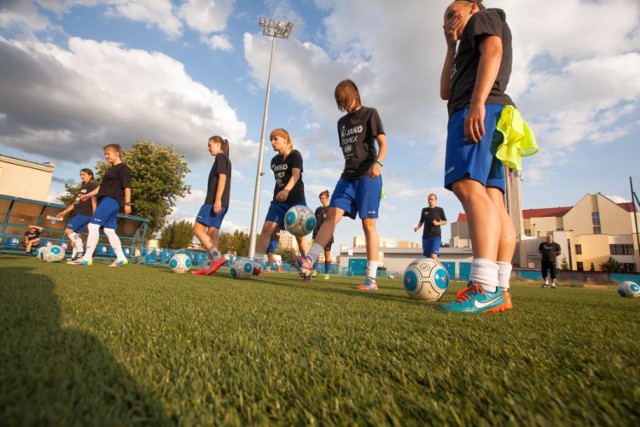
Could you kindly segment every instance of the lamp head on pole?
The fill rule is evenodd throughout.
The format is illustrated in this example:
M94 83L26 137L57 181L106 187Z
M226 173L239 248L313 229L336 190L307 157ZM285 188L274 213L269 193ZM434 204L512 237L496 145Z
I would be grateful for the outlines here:
M272 19L273 18L260 17L258 23L263 29L263 35L278 38L282 38L287 39L290 35L294 25L290 22L285 23L285 21Z

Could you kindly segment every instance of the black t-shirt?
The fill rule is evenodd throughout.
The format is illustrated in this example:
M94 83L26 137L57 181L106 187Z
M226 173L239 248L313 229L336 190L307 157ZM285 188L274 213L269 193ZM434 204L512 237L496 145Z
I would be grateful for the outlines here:
M376 143L376 137L381 134L385 134L381 120L376 109L363 106L356 111L347 114L339 119L337 125L339 140L345 161L345 166L341 178L348 179L359 178L366 175L370 168L376 160L377 156Z
M226 175L226 180L225 185L221 199L221 203L222 207L228 208L230 201L230 190L232 167L230 160L224 153L218 153L215 157L214 163L211 169L208 180L207 193L205 201L205 204L214 204L216 195L219 177L222 174Z
M561 252L561 248L559 244L555 242L549 243L545 241L540 244L538 248L542 256L542 262L556 262L557 255Z
M282 155L278 154L271 159L271 170L273 171L275 180L274 195L273 201L275 200L275 196L287 185L292 176L294 167L300 169L300 177L289 193L288 197L283 203L292 203L303 200L305 199L304 184L302 180L303 164L302 156L299 151L294 149L289 154L286 158Z
M119 205L122 206L124 202L124 188L131 188L131 169L124 163L120 163L110 167L102 178L99 191L97 195L99 199L106 197L111 197L118 201Z
M505 92L510 76L512 68L512 37L510 29L506 21L506 14L500 9L486 9L471 16L463 32L454 61L451 82L451 88L448 105L449 117L458 110L469 106L475 85L480 57L479 44L485 36L499 36L502 40L503 53L497 77L486 100L486 104L514 105L513 101Z
M443 209L437 206L432 208L428 207L422 209L420 220L419 224L423 224L423 229L422 238L441 237L441 227L432 224L433 220L440 221L446 221L446 217Z
M319 206L315 211L316 225L312 233L312 238L315 238L322 224L326 218L329 207Z
M79 196L86 194L94 190L98 186L93 180L87 183L83 183L80 189L79 193L74 202L74 206L72 212L72 216L79 215L92 216L93 212L92 202L90 198L84 201L80 200Z
M38 238L40 236L40 232L38 229L34 229L36 230L32 232L29 230L27 230L24 234L28 241L31 241Z

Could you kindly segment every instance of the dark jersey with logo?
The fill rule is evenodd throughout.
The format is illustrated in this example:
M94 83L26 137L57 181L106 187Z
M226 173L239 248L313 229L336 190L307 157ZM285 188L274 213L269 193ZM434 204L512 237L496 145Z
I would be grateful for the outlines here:
M443 209L437 206L432 208L430 207L423 208L421 213L420 224L424 224L422 238L437 237L441 237L441 227L432 224L434 220L439 221L446 221L446 217Z
M81 201L79 196L86 194L94 190L98 186L93 180L87 183L83 183L77 196L74 202L74 205L71 216L79 215L92 216L93 212L92 203L90 198L84 201Z
M497 77L486 100L486 104L514 105L513 101L505 92L510 76L512 68L512 37L510 29L506 21L506 15L502 9L486 9L473 14L469 20L462 34L454 60L454 64L451 77L451 89L448 104L449 117L458 110L468 107L474 90L480 57L479 45L485 36L497 36L501 38L503 53Z
M342 117L338 121L337 125L340 144L345 161L345 166L341 178L348 179L359 178L366 175L377 158L376 141L377 136L385 133L380 117L376 109L362 106L357 110Z
M131 169L124 163L120 163L110 167L103 177L97 197L99 198L110 197L116 200L121 207L124 202L124 188L131 188Z
M221 196L221 206L228 208L230 201L230 191L232 167L230 160L224 153L218 153L216 156L209 175L207 189L207 194L205 200L205 204L214 204L217 194L216 194L220 175L224 174L226 177L225 187Z
M558 255L561 251L561 248L559 244L555 242L548 243L543 241L539 246L539 250L542 256L542 262L556 262L557 253Z
M271 170L273 171L275 180L274 195L274 201L276 195L285 187L291 178L293 169L296 168L300 169L300 177L289 193L287 199L282 203L292 203L303 200L305 199L304 184L302 180L303 164L302 156L299 151L294 149L285 157L279 153L271 159Z
M40 231L37 229L36 229L32 232L29 230L27 230L24 234L28 241L31 241L38 238L40 235Z

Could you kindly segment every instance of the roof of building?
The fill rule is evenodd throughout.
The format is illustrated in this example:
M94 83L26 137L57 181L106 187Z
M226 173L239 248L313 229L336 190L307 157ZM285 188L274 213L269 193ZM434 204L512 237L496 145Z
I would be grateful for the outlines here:
M534 209L523 209L522 213L523 219L537 218L552 217L562 217L574 207L572 205L567 207L538 208ZM613 202L617 205L628 212L634 212L633 203L631 202L625 202L617 203ZM457 222L467 222L467 215L464 213L459 213L458 215Z

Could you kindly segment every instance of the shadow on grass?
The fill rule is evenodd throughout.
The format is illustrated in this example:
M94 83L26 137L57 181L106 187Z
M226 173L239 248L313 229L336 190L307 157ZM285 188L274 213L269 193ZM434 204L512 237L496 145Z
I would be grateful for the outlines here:
M115 361L103 344L90 334L61 326L61 310L54 292L54 285L48 277L34 272L32 268L5 267L0 274L0 411L0 425L165 425L169 423L160 403L131 377L126 370Z

